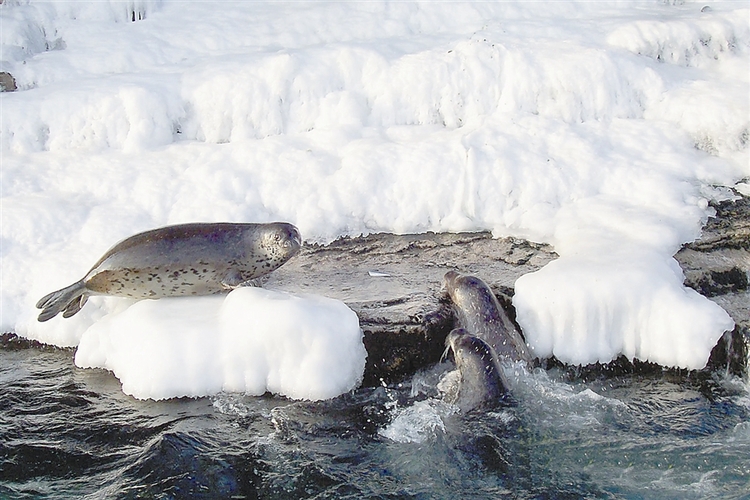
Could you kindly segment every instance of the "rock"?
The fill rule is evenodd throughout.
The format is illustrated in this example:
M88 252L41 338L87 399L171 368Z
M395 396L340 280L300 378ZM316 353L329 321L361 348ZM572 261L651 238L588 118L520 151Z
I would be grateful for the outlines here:
M729 293L745 291L748 287L748 282L747 273L739 267L735 266L727 269L710 270L699 270L696 274L698 279L693 282L686 282L686 285L694 289L706 297L713 297Z
M428 233L417 235L374 234L355 238L342 238L326 246L306 245L297 256L272 274L263 286L299 293L315 293L342 300L358 314L368 355L364 385L395 382L423 367L437 362L444 350L444 338L454 325L453 313L441 290L443 275L450 269L492 278L494 290L510 292L516 279L523 274L539 269L556 257L550 247L512 238L494 239L487 233L441 234Z
M750 339L750 328L738 323L733 331L725 333L711 353L707 366L703 371L709 373L716 372L723 373L740 377L747 375L748 343Z
M399 235L375 234L353 238L342 238L324 246L305 244L297 256L263 280L264 286L296 293L320 294L343 301L358 314L368 355L363 384L369 386L398 382L423 368L438 362L444 350L444 339L455 323L453 311L442 288L443 275L450 269L479 276L488 283L512 319L516 317L511 302L515 280L522 275L539 269L557 257L550 246L513 238L493 239L489 233ZM712 351L707 368L700 372L704 378L715 372L746 375L748 344L750 337L750 292L748 288L748 272L750 268L750 200L743 198L735 202L723 202L715 205L716 217L710 219L700 239L685 246L675 257L683 268L686 284L715 301L731 315L738 326L731 332L727 332ZM638 373L670 373L683 376L686 370L666 370L658 365L620 357L612 362L581 367L567 366L554 359L544 360L541 365L546 368L562 368L575 379ZM0 338L0 348L28 347L13 334Z
M7 91L13 91L17 90L16 82L14 78L10 73L6 72L0 72L0 92Z
M0 349L7 351L19 351L33 348L34 349L46 351L58 351L71 350L68 348L61 348L39 342L35 340L23 338L14 333L7 332L0 334Z
M747 375L747 354L750 341L750 296L748 285L750 270L750 198L742 197L734 201L727 201L711 204L716 212L715 217L710 218L703 230L701 238L688 244L675 255L685 274L685 284L713 300L723 307L735 321L737 327L731 332L727 332L712 351L707 368L709 370L722 370L737 376Z

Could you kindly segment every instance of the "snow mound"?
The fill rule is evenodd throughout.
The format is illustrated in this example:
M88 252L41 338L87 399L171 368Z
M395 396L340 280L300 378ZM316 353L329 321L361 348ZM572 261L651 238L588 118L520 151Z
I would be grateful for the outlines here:
M239 288L224 296L151 300L139 301L121 312L106 316L83 332L75 357L76 365L83 368L104 368L112 371L122 383L123 392L140 399L161 399L186 396L197 397L216 394L222 391L261 395L268 392L296 399L320 400L334 397L358 387L363 374L366 355L357 316L341 302L318 296L299 296L258 288Z
M706 365L710 352L724 332L734 327L734 322L721 307L682 285L684 276L676 261L635 251L595 256L590 255L564 258L554 261L539 271L522 276L516 282L513 302L517 312L517 318L535 355L543 359L552 355L569 363L583 365L616 358L621 354L631 359L647 360L666 366L678 366L690 369L701 369Z
M746 55L750 50L750 9L738 9L730 13L717 13L710 11L696 18L665 21L659 20L640 20L617 28L608 36L608 42L614 45L658 61L684 66L703 66L723 58Z

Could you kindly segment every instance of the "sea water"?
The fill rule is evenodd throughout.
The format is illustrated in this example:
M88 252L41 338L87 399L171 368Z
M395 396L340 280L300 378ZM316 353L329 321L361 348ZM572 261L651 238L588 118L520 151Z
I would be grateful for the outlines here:
M441 401L436 383L453 366L448 360L398 384L359 388L333 399L315 402L295 401L280 397L222 393L212 397L171 399L166 401L138 400L123 394L119 382L106 370L76 368L71 350L42 347L7 336L0 349L0 498L568 498L747 499L750 482L750 399L747 382L716 374L699 379L663 372L572 378L560 370L522 372L515 384L515 403L463 413Z

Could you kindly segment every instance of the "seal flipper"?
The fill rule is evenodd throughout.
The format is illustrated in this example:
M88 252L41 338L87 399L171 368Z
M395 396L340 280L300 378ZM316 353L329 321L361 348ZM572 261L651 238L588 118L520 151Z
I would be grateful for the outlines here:
M45 296L37 302L36 307L43 310L38 317L38 322L45 322L63 311L63 317L67 318L77 313L87 300L88 296L88 292L82 280L69 286L57 291L51 293Z
M88 299L88 294L82 294L78 300L74 299L69 303L63 312L63 318L68 318L74 315L81 310L82 307L84 306Z
M240 287L257 287L261 286L261 277L249 279L244 279L239 271L235 270L231 270L221 281L221 285L226 290L233 290Z
M242 285L243 281L244 281L239 271L235 269L231 269L227 274L221 281L222 287L227 290L232 290Z

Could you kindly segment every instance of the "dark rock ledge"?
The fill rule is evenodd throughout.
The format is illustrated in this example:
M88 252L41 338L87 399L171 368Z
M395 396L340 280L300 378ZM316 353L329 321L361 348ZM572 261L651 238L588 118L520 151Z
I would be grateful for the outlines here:
M515 280L522 275L539 269L557 257L551 247L513 238L493 239L489 233L442 234L427 233L416 235L375 234L361 237L339 239L327 246L305 245L300 254L273 274L264 286L295 292L315 293L342 300L359 315L368 357L364 380L365 385L396 382L424 367L438 361L444 349L444 338L454 325L454 315L441 289L443 274L452 269L479 276L491 286L513 317L510 301ZM747 342L750 330L748 275L750 268L750 200L744 198L734 202L723 202L715 205L716 217L710 219L700 239L684 247L676 256L685 273L686 284L720 304L737 322L736 330L726 334L713 351L706 372L721 370L738 375L745 373ZM546 366L561 366L578 376L609 372L662 371L662 367L648 363L631 362L623 358L607 364L598 364L587 367L566 367L553 359L542 362Z

